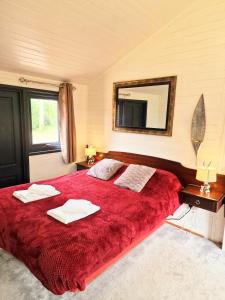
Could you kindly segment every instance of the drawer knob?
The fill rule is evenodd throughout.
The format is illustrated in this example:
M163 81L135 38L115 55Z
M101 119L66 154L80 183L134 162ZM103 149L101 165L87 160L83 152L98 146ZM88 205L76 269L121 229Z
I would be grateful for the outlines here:
M195 203L196 205L200 205L200 200L196 200Z

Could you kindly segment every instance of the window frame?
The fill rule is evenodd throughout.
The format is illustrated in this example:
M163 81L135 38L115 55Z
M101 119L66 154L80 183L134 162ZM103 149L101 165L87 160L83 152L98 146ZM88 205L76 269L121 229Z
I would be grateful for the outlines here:
M31 104L31 100L32 98L45 100L53 100L58 102L58 92L39 90L30 89L25 91L25 97L26 119L26 124L28 141L27 142L28 155L35 155L44 154L48 153L61 152L60 137L60 127L58 122L58 132L59 138L57 143L45 143L33 144L32 139L32 123Z

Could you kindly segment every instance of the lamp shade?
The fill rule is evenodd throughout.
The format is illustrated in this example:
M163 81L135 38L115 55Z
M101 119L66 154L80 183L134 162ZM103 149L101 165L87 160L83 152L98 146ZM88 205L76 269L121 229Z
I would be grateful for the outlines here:
M92 156L96 155L96 149L93 147L87 147L89 148L85 148L85 156Z
M199 167L197 168L196 179L200 181L209 183L210 182L216 182L217 178L216 169L211 167L206 167L202 166L204 167Z

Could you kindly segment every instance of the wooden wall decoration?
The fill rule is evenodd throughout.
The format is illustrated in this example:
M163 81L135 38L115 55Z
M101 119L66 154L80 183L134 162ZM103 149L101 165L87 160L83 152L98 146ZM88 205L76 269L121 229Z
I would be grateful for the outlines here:
M198 102L194 111L192 119L191 132L191 139L192 143L196 156L199 148L204 139L205 133L206 124L205 111L204 97L203 94L202 94Z

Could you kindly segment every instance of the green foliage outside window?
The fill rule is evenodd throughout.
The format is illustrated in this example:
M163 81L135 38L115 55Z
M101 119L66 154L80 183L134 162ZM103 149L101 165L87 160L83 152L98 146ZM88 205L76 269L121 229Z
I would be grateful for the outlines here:
M57 142L58 140L58 102L54 100L36 99L31 99L31 106L32 128L32 134L33 144Z

